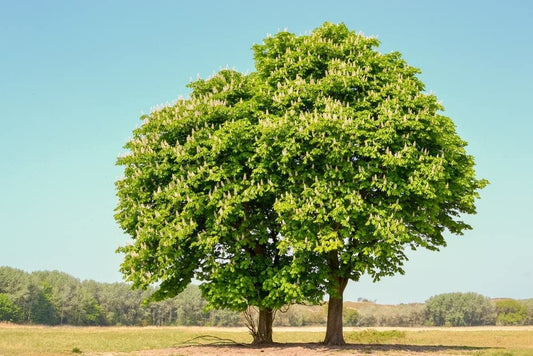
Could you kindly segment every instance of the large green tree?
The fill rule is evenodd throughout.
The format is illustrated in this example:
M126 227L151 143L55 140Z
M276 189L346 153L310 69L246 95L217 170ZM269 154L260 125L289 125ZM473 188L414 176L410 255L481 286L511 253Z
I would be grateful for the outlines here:
M342 294L349 280L357 281L363 273L368 273L376 280L383 276L402 272L405 247L437 249L445 244L444 231L459 234L471 227L460 219L462 213L475 213L474 201L486 181L475 178L473 157L465 152L466 143L457 135L453 121L440 113L443 109L435 96L424 92L424 85L417 77L419 70L408 65L397 52L382 54L377 51L378 41L350 31L343 25L325 24L309 35L299 36L283 32L254 47L258 74L268 86L262 92L268 107L268 115L263 121L263 130L256 146L266 171L279 183L274 209L281 228L282 242L279 247L307 257L305 261L322 274L323 282L330 295L326 344L343 344L342 327Z
M255 75L245 76L226 69L207 81L199 80L191 84L191 99L179 100L175 105L158 110L144 117L144 124L134 131L134 138L125 146L131 152L117 161L125 167L125 178L117 182L119 201L116 217L122 227L133 239L133 243L120 249L126 255L121 269L135 287L146 288L155 282L159 285L152 299L159 300L177 295L195 278L204 282L200 288L211 306L243 311L250 306L257 306L259 310L258 330L254 333L254 343L272 342L272 326L274 310L286 304L321 297L320 291L310 283L299 283L300 279L314 274L310 271L295 273L291 265L293 255L280 253L278 246L281 226L276 217L274 205L278 192L267 171L262 170L261 159L256 156L256 147L261 131L260 119L265 115L260 103L255 99L259 86Z
M241 310L250 305L260 308L258 343L271 341L272 310L284 304L305 300L316 301L325 294L330 294L326 344L342 344L342 296L348 282L368 273L376 280L383 276L401 273L405 247L437 249L445 244L444 231L459 234L471 227L460 219L463 213L475 213L474 200L486 182L475 178L473 158L465 152L466 143L457 135L453 122L441 114L442 108L435 96L424 92L424 85L417 77L419 70L408 65L397 52L382 55L377 51L378 41L350 31L345 26L326 23L308 35L300 36L286 32L279 33L254 46L256 72L246 75L224 70L207 81L200 80L191 84L191 97L150 113L126 147L130 152L117 162L125 167L125 177L117 182L119 201L116 218L134 242L120 249L126 256L121 270L137 288L159 283L155 298L163 299L180 293L193 277L203 281L202 291L211 305Z

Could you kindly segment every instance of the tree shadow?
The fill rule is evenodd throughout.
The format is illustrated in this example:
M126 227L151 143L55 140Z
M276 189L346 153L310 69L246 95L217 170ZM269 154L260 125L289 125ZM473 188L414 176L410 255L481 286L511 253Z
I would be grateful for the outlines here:
M398 352L421 353L437 353L446 352L469 351L479 351L483 350L494 349L494 347L483 347L460 345L461 346L453 345L422 345L400 344L366 344L348 343L342 346L329 346L319 343L314 344L310 343L298 344L300 343L291 343L289 344L283 344L283 346L294 347L299 347L311 349L321 349L329 351L339 350L354 351L365 353L381 351L382 352Z
M253 344L242 344L230 339L220 338L216 336L206 335L202 335L193 338L176 347L189 347L196 350L198 355L203 354L202 349L204 347L217 349L221 355L226 355L261 354L279 354L280 356L287 355L294 353L298 354L310 352L310 354L333 353L337 352L342 353L349 352L355 354L368 354L376 352L385 352L394 354L398 353L419 354L444 354L453 353L472 352L493 349L504 349L499 347L472 346L462 345L414 345L410 344L376 343L369 344L355 343L348 343L342 346L330 346L317 342L295 342L264 344L255 345Z
M189 345L193 348L200 348L203 346L220 348L223 354L232 354L232 349L236 354L240 355L247 350L251 351L249 354L263 352L267 355L272 354L286 355L292 348L298 354L308 352L313 353L329 353L338 351L340 353L348 352L356 354L362 354L378 352L419 354L442 354L462 352L472 352L493 349L498 349L494 347L460 346L454 345L421 345L399 344L348 344L341 346L328 346L321 343L277 343L260 345L242 344L217 343L215 344L203 344Z

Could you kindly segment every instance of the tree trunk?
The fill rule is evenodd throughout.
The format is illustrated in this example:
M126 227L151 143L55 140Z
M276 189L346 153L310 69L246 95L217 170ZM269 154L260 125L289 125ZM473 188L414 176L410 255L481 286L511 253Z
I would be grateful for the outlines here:
M257 333L254 336L253 345L263 344L273 344L272 336L273 310L271 309L260 309L259 312L259 316Z
M329 345L345 345L343 334L343 293L348 281L347 278L338 277L336 282L336 293L330 295L328 305L327 328L324 344Z
M343 336L343 322L342 317L343 301L343 297L337 298L330 295L328 305L327 328L324 344L329 345L344 345L345 343Z

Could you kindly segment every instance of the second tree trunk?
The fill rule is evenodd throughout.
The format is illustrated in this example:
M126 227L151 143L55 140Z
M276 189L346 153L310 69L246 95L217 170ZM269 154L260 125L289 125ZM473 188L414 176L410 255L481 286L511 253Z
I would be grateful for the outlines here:
M330 294L328 305L327 326L324 344L329 345L345 345L343 334L343 293L348 280L344 278L337 278L336 290L336 294Z
M273 313L273 309L263 309L259 311L259 316L257 333L254 337L253 344L269 344L273 343L272 336Z

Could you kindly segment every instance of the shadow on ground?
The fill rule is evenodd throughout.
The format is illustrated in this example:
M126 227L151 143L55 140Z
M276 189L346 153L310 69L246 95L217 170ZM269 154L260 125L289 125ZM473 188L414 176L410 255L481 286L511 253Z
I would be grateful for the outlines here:
M328 350L332 351L339 350L369 351L385 351L389 352L394 351L403 351L420 353L435 352L458 351L479 351L483 350L494 349L493 347L458 346L446 345L420 345L398 344L347 344L343 346L329 346L319 343L275 343L271 345L225 345L221 347L251 349L262 349L266 350L271 349L282 349L295 347L313 350Z
M180 355L229 355L233 356L242 355L274 355L278 356L301 355L309 355L362 354L379 354L384 353L388 355L394 355L398 354L405 355L442 355L475 352L495 348L491 347L457 346L433 345L380 344L347 344L343 346L326 346L320 343L275 343L271 345L217 344L199 344L179 347L180 351L187 351L177 353Z
M331 350L329 351L342 350L350 350L363 352L372 351L392 352L397 351L417 353L447 352L458 351L478 351L492 349L494 348L489 347L462 346L442 345L420 345L398 344L347 344L343 346L328 346L318 343L314 344L310 343L298 344L300 343L290 343L286 344L279 344L278 347L299 347L313 350L314 349Z

